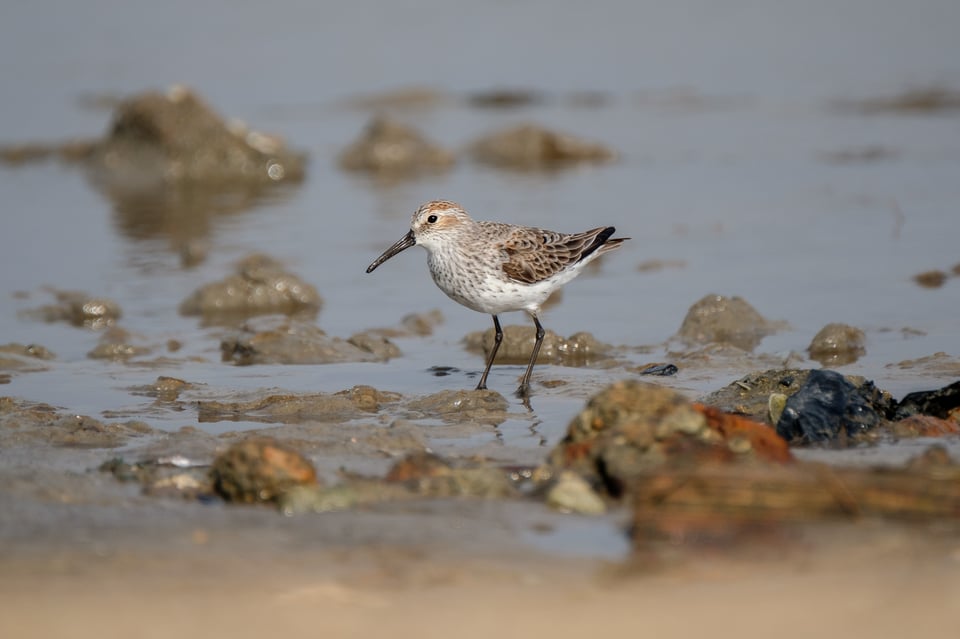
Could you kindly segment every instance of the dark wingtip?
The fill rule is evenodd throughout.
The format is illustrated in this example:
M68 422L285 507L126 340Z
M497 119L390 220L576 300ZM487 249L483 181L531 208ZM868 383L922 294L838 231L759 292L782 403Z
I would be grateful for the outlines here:
M584 249L578 261L581 261L590 255L605 244L616 231L615 227L609 226L599 232L589 246Z

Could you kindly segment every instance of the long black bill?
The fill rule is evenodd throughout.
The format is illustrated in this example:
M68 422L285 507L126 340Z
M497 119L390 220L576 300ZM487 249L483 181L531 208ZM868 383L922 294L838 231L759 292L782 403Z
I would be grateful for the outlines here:
M381 264L390 258L404 250L416 244L416 241L412 229L402 238L391 246L372 263L367 267L366 272L370 273L374 270Z

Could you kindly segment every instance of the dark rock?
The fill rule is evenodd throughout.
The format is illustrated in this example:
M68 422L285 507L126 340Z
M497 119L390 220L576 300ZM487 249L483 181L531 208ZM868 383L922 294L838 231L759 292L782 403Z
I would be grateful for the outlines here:
M960 380L940 389L928 391L919 391L907 394L898 404L894 415L895 419L902 419L917 414L928 415L942 419L960 419Z
M788 441L813 442L835 441L864 434L881 423L884 407L881 403L878 410L877 402L882 399L880 393L870 382L858 388L841 374L831 370L812 370L801 388L787 399L783 412L776 425L777 433Z
M650 364L637 371L639 375L662 376L674 376L679 370L676 365L668 363L661 363L659 364Z

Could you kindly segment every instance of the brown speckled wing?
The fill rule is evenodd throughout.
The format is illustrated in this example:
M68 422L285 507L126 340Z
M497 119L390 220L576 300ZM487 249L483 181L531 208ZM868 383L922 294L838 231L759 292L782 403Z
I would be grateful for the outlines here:
M502 239L501 250L505 258L502 268L507 277L515 281L532 284L549 278L565 268L575 263L601 246L613 232L612 227L600 227L581 233L567 234L531 228L516 228Z

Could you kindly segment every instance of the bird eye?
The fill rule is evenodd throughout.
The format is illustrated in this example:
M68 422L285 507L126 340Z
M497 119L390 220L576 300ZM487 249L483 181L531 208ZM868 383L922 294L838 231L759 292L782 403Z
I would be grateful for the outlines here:
M433 215L428 216L427 221L429 223L435 223L438 219L437 215L431 214Z

